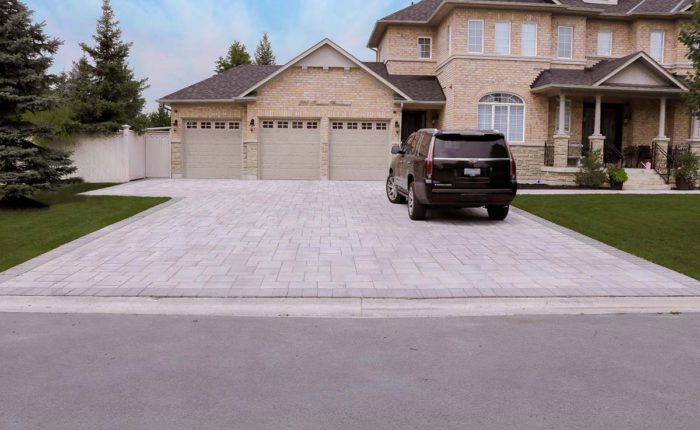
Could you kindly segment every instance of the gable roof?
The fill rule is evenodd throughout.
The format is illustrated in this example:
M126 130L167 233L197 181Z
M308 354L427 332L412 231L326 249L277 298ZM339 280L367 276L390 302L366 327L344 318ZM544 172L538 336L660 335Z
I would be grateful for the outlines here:
M261 66L249 64L241 65L166 96L157 101L162 103L173 102L194 102L217 101L221 102L245 99L255 90L311 54L325 46L330 46L358 67L374 77L392 90L400 97L408 101L435 102L445 102L445 97L438 79L434 76L396 75L389 74L385 64L372 62L361 62L328 39L323 41L303 53L283 66Z
M410 100L410 97L400 89L365 65L364 63L357 59L342 48L326 37L321 41L290 61L285 65L260 81L256 83L241 93L241 97L244 97L293 66L302 59L321 48L325 46L329 46L345 57L360 68L371 75L405 99Z
M644 52L638 52L624 57L610 60L603 60L590 67L582 69L548 69L542 71L531 85L531 89L535 90L547 87L558 87L562 88L571 87L600 87L612 78L628 68L632 63L642 62L649 68L653 70L672 84L661 88L672 89L678 91L688 91L687 85L682 77L677 76L669 72ZM653 89L658 87L647 85L638 86Z
M376 22L368 43L368 47L373 48L377 47L386 28L390 24L429 24L445 8L463 5L486 7L517 9L545 8L562 12L571 11L571 12L603 16L628 17L653 15L662 17L672 15L689 15L688 10L692 5L692 0L618 0L616 5L610 4L590 3L583 0L422 0L385 17Z

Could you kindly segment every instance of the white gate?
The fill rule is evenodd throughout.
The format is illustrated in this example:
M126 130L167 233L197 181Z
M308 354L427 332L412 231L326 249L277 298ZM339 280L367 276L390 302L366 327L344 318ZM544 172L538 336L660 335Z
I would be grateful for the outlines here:
M171 178L171 159L170 138L169 131L147 131L145 135L145 165L147 178Z

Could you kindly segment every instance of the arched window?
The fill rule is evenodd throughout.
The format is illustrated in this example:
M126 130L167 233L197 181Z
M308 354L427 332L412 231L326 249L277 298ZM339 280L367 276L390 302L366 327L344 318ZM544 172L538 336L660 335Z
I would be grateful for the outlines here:
M485 96L479 101L478 108L478 129L491 129L499 131L505 134L507 139L512 142L524 142L524 103L522 99L516 95L505 93L493 93Z

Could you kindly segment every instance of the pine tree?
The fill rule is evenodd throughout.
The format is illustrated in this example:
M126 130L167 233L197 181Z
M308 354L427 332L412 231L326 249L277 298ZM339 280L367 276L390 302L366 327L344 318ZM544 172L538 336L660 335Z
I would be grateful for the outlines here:
M88 126L87 131L110 131L119 129L123 124L134 124L142 120L142 112L145 102L142 92L147 88L147 79L137 80L128 64L128 57L132 44L121 41L121 30L109 0L103 0L101 17L97 21L96 33L93 37L96 46L90 46L84 42L80 44L84 56L73 65L68 86L69 99L76 121Z
M227 53L226 57L219 57L216 63L215 72L220 73L243 64L251 64L251 59L244 44L238 41L234 41Z
M255 64L260 65L276 65L276 59L274 55L268 33L264 32L262 37L256 49L255 56Z
M25 207L29 201L29 197L38 191L51 189L61 182L64 176L75 171L67 154L35 145L30 139L50 134L49 129L24 121L23 114L47 110L56 106L57 99L47 96L54 77L46 72L53 62L53 57L61 43L58 39L51 38L44 34L43 23L31 23L32 12L20 0L0 0L0 207Z
M170 111L166 109L163 105L160 105L157 111L152 112L147 115L148 119L148 127L167 127L171 126L171 118Z
M680 32L679 40L688 48L688 56L693 66L693 71L688 75L687 79L690 85L689 92L686 96L686 102L692 114L696 116L700 115L700 3L694 1L693 8L693 15L692 22Z

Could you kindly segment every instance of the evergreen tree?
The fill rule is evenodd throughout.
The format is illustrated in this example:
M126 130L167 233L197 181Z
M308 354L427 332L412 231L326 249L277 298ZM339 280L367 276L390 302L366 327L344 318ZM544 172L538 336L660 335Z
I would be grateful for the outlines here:
M152 112L148 114L148 127L167 127L171 126L171 118L170 111L166 109L163 105L160 105L157 111Z
M215 72L220 73L243 64L251 64L251 59L244 44L238 41L234 41L230 47L226 56L227 57L220 57L216 62Z
M680 32L679 40L688 48L688 56L693 66L693 71L688 75L687 79L689 83L689 92L686 96L686 101L692 114L696 116L700 115L700 2L694 2L693 7L693 15L692 22Z
M255 64L260 65L276 65L276 59L274 55L268 33L264 32L262 37L256 49L255 56Z
M61 182L64 176L75 171L67 154L35 145L30 139L51 133L48 129L23 120L23 114L47 110L56 106L57 100L48 95L53 78L47 71L61 42L44 34L44 23L36 24L31 21L32 12L19 0L0 0L0 207L21 207L32 201L27 198L38 191L51 189Z
M93 37L96 46L90 46L82 42L80 46L84 53L82 58L73 65L68 85L69 99L75 120L85 125L88 131L111 131L119 129L123 124L133 125L138 122L145 103L142 93L147 87L147 79L137 80L128 64L128 57L132 44L121 41L121 30L109 0L103 0L101 17L97 21L96 33Z

